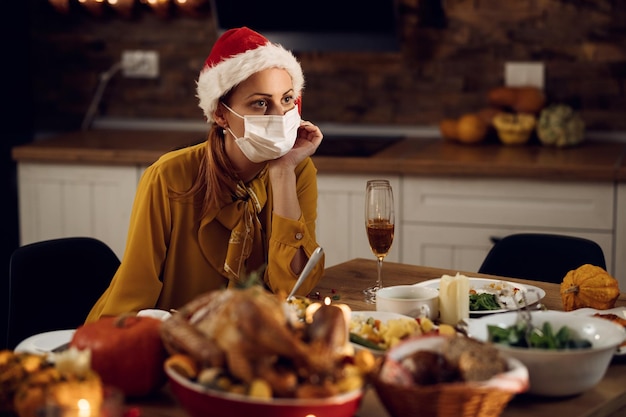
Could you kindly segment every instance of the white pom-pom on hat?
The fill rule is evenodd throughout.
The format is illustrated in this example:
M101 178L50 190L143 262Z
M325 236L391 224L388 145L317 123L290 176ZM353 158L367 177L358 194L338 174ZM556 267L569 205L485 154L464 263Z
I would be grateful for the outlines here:
M283 68L291 75L296 100L299 100L304 84L304 76L300 65L292 53L280 45L272 43L260 34L246 27L227 30L215 43L206 61L197 81L197 96L199 100L199 106L202 110L209 124L213 123L213 113L217 107L219 99L234 87L255 73L270 68Z

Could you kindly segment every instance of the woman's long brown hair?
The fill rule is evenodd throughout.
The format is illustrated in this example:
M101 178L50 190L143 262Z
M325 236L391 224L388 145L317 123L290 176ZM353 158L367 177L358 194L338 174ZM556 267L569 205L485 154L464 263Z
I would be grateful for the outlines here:
M213 124L209 131L206 143L206 149L204 161L200 166L195 180L192 186L188 191L181 193L178 197L183 198L201 195L202 199L202 206L201 215L204 216L213 207L220 207L226 203L231 203L237 181L235 171L226 154L224 142L224 136L223 129L216 124Z

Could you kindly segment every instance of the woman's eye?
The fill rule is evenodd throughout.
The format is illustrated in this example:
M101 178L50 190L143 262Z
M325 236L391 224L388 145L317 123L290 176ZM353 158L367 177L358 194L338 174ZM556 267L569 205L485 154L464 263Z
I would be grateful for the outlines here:
M253 107L256 108L261 109L265 109L267 106L267 102L264 100L258 100L253 103Z

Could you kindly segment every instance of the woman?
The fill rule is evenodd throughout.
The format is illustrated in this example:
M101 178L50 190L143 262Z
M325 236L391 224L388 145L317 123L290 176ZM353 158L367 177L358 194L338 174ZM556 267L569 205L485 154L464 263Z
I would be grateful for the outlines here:
M300 119L298 106L304 82L301 66L291 53L244 26L225 32L214 45L197 82L199 103L210 126L206 143L167 153L146 170L140 181L132 213L124 258L109 287L91 310L87 320L150 308L177 309L203 292L245 283L253 273L258 272L265 286L273 292L289 292L308 258L317 246L315 231L317 200L316 170L310 158L320 144L323 136L318 127ZM308 293L320 280L325 266L322 259L299 290L300 295Z

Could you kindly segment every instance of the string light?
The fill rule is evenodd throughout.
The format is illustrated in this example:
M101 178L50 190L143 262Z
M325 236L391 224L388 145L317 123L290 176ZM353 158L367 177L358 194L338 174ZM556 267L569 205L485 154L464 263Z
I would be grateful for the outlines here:
M188 14L195 14L199 11L201 7L208 4L209 0L73 0L89 11L92 15L101 16L104 12L107 6L118 14L126 18L130 18L135 10L135 4L140 3L146 5L156 14L161 17L167 17L172 13L174 4L177 9ZM70 10L70 0L48 0L55 10L61 13L67 14Z
M149 0L145 1L150 5L155 14L161 17L166 17L169 15L170 9L170 0Z
M96 16L100 16L102 15L104 11L104 7L105 3L104 0L78 0L92 15Z
M126 18L131 18L133 10L135 1L133 0L107 0L109 5L114 9L117 13Z

